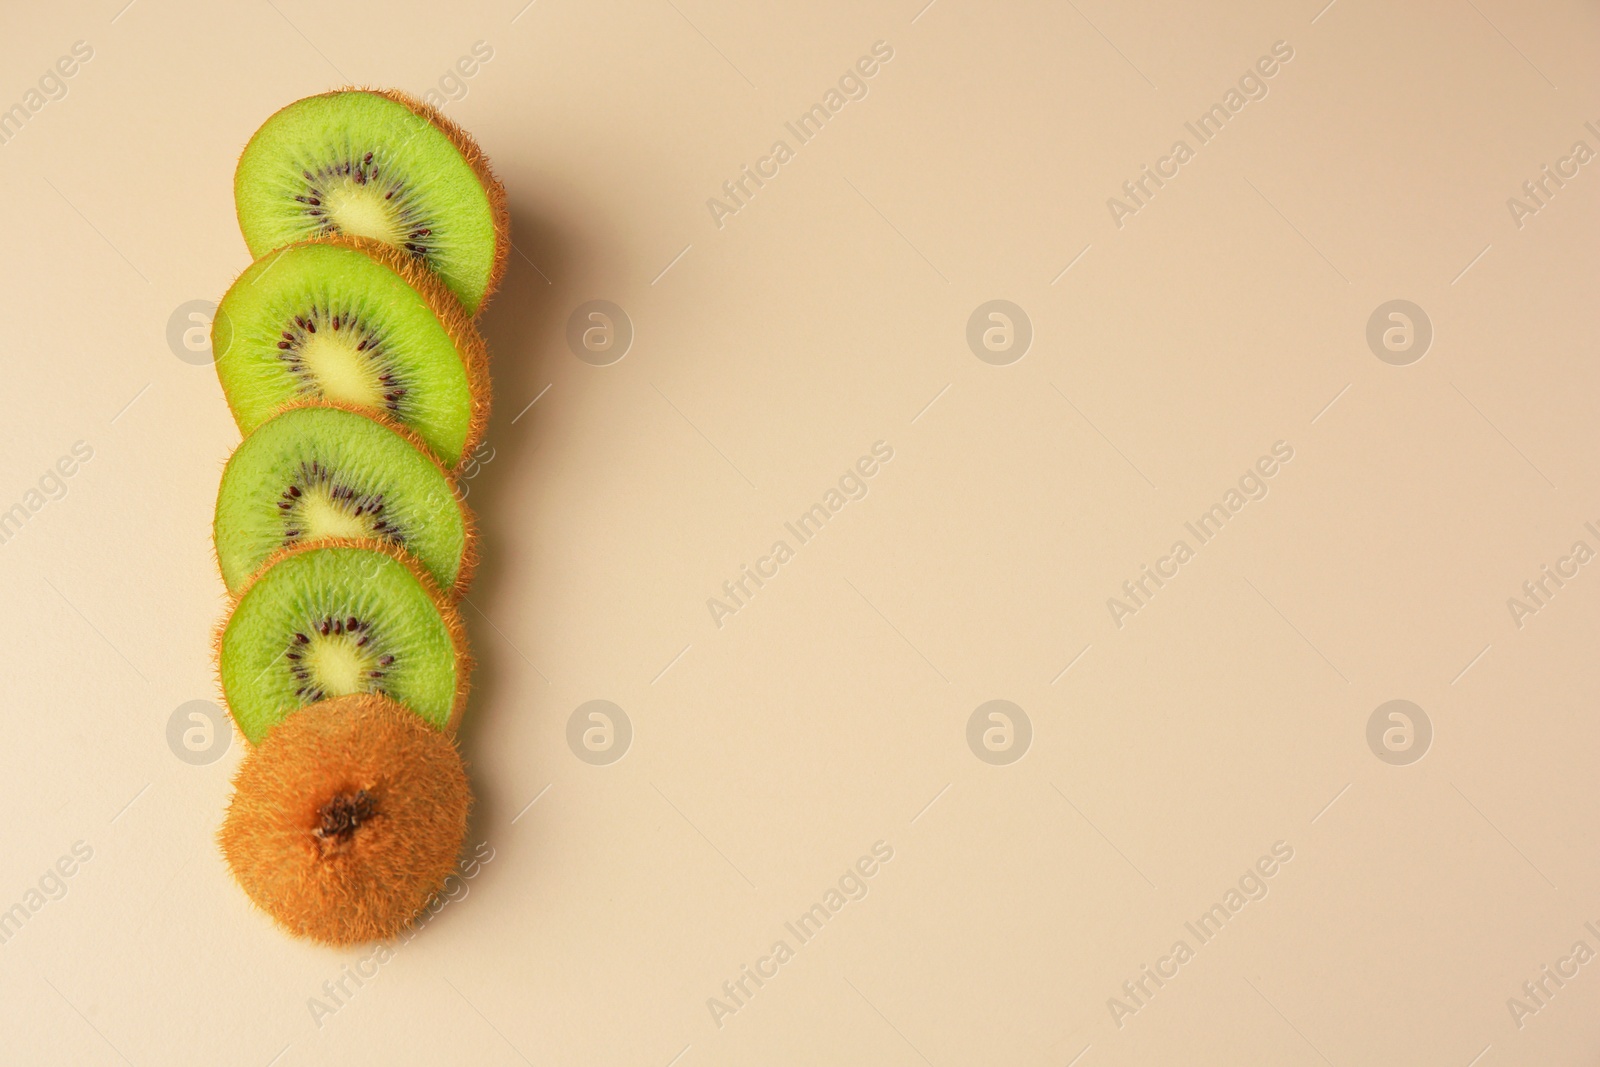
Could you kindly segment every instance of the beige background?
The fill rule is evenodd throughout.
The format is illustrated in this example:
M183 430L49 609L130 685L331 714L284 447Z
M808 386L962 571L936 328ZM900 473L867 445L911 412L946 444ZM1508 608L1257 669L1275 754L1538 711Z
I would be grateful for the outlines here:
M715 0L374 5L109 3L13 9L0 36L0 105L15 103L80 39L94 54L0 151L0 302L7 324L0 510L20 501L78 440L94 454L0 551L0 627L8 687L0 909L20 902L79 840L94 854L0 949L1 1059L20 1064L963 1064L1582 1064L1600 1053L1600 963L1589 963L1518 1029L1506 1001L1600 926L1595 658L1600 566L1589 564L1518 629L1506 601L1580 539L1600 551L1595 300L1600 164L1590 163L1519 229L1505 201L1600 127L1594 6L1491 1L1180 4L934 2L744 5ZM175 308L218 296L248 260L230 208L233 159L256 125L281 103L349 81L427 92L480 40L494 52L445 109L477 135L508 185L518 251L484 320L498 389L487 461L471 484L487 557L466 612L481 666L462 736L479 800L471 837L493 851L466 891L328 1016L309 1002L369 954L291 944L236 891L211 842L240 752L191 766L166 741L176 708L215 697L207 638L223 604L208 539L217 474L237 437L212 370L166 340ZM1294 460L1120 630L1105 603L1280 439ZM1295 50L1268 87L1120 230L1105 204L1281 39ZM880 439L895 458L721 629L705 604ZM720 230L705 202L758 158L878 40L893 61ZM1120 1029L1106 1003L1175 941L1279 840L1294 859ZM593 298L620 304L637 334L624 360L597 368L567 349L567 316ZM1422 306L1436 335L1420 362L1389 366L1366 346L1367 317L1397 297ZM1021 361L994 367L966 347L967 317L991 298L1023 307L1035 336ZM1424 708L1435 734L1423 760L1392 767L1365 740L1373 709L1400 697ZM634 727L624 759L594 767L567 747L568 717L595 698L616 702ZM967 747L968 716L992 698L1020 705L1034 734L1019 762L990 766ZM809 945L784 930L880 839L894 856ZM719 1028L706 1002L782 937L795 957Z

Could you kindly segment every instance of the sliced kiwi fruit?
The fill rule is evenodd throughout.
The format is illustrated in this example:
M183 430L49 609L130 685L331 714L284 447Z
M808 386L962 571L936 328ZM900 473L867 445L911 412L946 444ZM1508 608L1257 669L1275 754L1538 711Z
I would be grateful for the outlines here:
M373 539L401 546L427 570L437 586L456 600L467 586L475 560L475 536L470 512L457 496L446 472L418 439L399 426L368 417L358 409L313 400L287 408L253 431L230 457L222 477L214 521L214 541L220 570L228 591L236 596L269 556L285 547L328 538Z
M504 191L472 137L433 108L401 92L347 89L302 99L274 113L251 138L238 161L234 183L237 215L252 257L309 238L340 233L369 238L389 244L438 274L470 315L475 315L497 286L503 274L509 245L509 220Z
M328 540L282 549L246 586L217 636L218 667L224 696L237 726L251 744L259 743L269 729L299 707L330 698L360 693L383 694L406 706L435 728L453 733L466 699L471 662L462 625L454 608L438 592L427 572L401 549L383 542Z
M471 800L465 769L452 740L397 703L376 695L362 694L323 701L291 714L246 755L235 778L235 791L218 839L230 869L251 899L290 933L333 945L391 938L416 919L455 870Z
M480 439L489 409L487 355L481 338L456 301L430 273L387 246L363 239L336 237L292 245L258 259L235 282L219 305L211 330L216 367L227 401L242 432L248 435L289 402L324 398L378 413L414 430L446 466L453 469Z

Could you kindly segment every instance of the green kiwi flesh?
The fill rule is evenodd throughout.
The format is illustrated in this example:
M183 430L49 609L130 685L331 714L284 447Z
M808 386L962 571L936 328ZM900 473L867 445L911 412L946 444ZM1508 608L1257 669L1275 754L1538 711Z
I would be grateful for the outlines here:
M232 454L222 476L214 522L214 540L221 573L229 592L236 595L267 559L281 548L327 538L374 539L402 547L427 569L441 590L455 591L469 572L473 549L468 516L439 463L398 431L355 411L315 403L287 409L254 430Z
M305 98L278 111L252 136L237 165L234 186L239 224L253 257L308 238L338 233L370 238L403 250L437 273L472 316L496 285L504 261L503 194L470 138L421 104L409 105L382 93L347 90Z
M374 411L414 430L447 467L454 467L482 429L486 399L474 395L476 388L486 390L481 344L469 322L440 318L457 309L443 308L390 263L345 239L294 245L259 259L239 277L220 303L212 329L218 377L241 432L249 434L289 402L323 398Z
M358 693L381 693L405 705L435 727L452 731L464 698L469 664L458 617L397 554L354 546L313 546L289 551L260 573L243 593L218 636L218 658L222 689L236 724L250 743L258 743L271 727L297 708L323 699Z

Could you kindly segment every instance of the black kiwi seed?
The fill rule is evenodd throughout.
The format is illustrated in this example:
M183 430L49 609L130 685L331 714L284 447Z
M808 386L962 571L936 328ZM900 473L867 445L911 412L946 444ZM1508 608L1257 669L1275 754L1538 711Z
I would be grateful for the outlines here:
M326 698L326 691L312 677L304 648L313 641L304 631L295 631L284 656L290 665L289 669L297 684L295 695L308 703ZM354 615L344 615L339 617L327 616L313 622L308 629L314 633L330 637L361 634L354 643L358 647L368 647L371 636L369 623ZM366 691L381 693L385 692L382 682L395 662L394 654L383 654L361 672L367 682Z
M399 416L402 402L410 388L397 378L397 372L388 360L384 338L373 331L352 312L314 306L302 314L295 315L277 343L279 358L295 378L298 392L303 396L317 396L321 392L301 354L309 337L316 334L318 322L330 324L333 329L357 330L361 336L354 348L376 372L376 377L383 389L383 407Z
M305 491L315 487L323 488L328 499L344 506L351 515L368 517L371 536L396 544L405 544L405 534L383 515L385 506L383 493L364 493L340 480L317 461L302 462L296 482L289 484L276 504L283 513L284 524L283 545L293 544L304 535L305 526L301 512L306 499ZM358 620L352 617L349 623L353 629Z
M358 160L344 159L319 166L316 171L306 170L302 172L307 184L304 192L295 196L294 200L306 206L302 210L307 217L316 220L312 225L319 236L340 232L338 226L322 207L327 188L335 181L352 181L358 185L383 185L384 200L396 204L399 225L407 232L400 244L416 258L426 262L429 248L418 240L431 235L431 223L407 194L406 189L394 180L384 185L380 181L380 168L374 161L374 152L367 151Z

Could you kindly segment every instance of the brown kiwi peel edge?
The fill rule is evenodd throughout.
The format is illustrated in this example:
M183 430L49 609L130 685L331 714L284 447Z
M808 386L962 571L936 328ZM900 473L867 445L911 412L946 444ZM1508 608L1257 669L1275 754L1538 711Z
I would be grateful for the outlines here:
M492 404L492 388L487 347L471 316L467 315L459 300L432 270L394 247L373 239L341 234L332 234L288 244L265 253L241 271L228 285L229 292L255 264L304 246L327 245L360 251L390 269L423 298L443 327L463 362L468 380L471 411L457 467L476 451L486 431ZM378 409L353 406L352 410L392 425L396 422ZM456 469L446 465L424 442L420 447L438 462L453 477ZM279 406L269 418L306 401L296 398ZM214 323L211 338L214 352L216 347ZM414 431L406 430L407 434L417 441Z
M448 139L472 169L489 203L495 231L495 244L490 274L475 314L481 314L499 287L506 269L510 247L510 215L504 186L495 174L488 159L474 138L458 124L424 101L397 89L349 85L342 88L296 100L278 109L251 136L250 141L280 113L308 99L354 93L364 93L381 96L401 105L430 123Z
M476 663L468 644L465 626L453 602L441 591L427 570L403 549L389 542L372 539L322 538L279 549L267 558L253 576L242 585L237 595L230 595L227 612L214 627L212 637L212 658L218 691L224 707L228 708L230 723L248 751L256 748L244 734L233 715L222 681L221 668L222 642L232 615L242 600L267 571L282 560L302 553L325 548L352 548L379 552L401 563L417 579L436 607L450 637L456 664L456 684L449 719L439 732L454 738L465 708L470 690L470 678ZM285 719L300 709L314 705L304 705L290 711Z
M273 413L273 419L290 411L305 408L330 408L357 414L381 425L405 439L433 464L453 490L458 489L459 480L456 474L446 467L415 431L377 410L350 403L322 398L306 398L285 403ZM469 589L479 561L477 520L473 511L458 493L453 493L464 528L464 546L455 581L448 590L441 590L452 604L459 603ZM245 589L256 580L254 575L240 587L239 593L225 591L230 614ZM221 565L213 530L212 557L220 578ZM218 498L220 503L221 486L219 481ZM256 573L265 568L266 560ZM227 463L233 462L231 454Z

